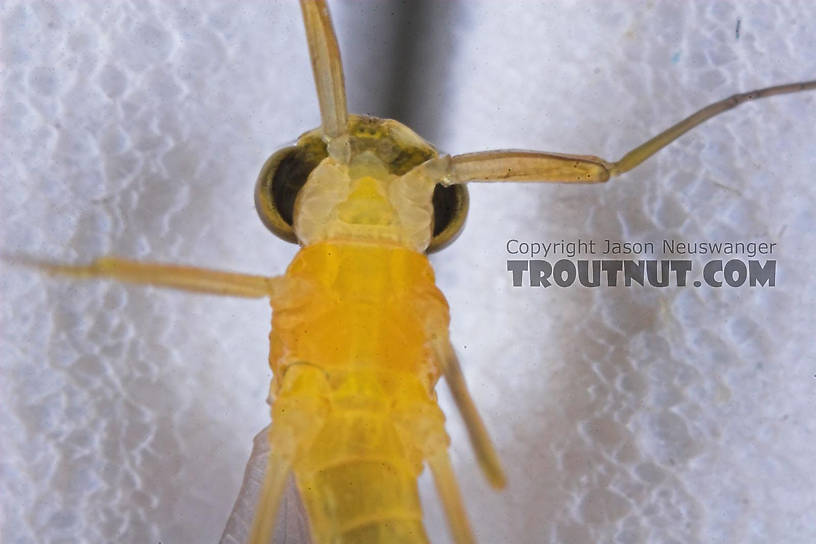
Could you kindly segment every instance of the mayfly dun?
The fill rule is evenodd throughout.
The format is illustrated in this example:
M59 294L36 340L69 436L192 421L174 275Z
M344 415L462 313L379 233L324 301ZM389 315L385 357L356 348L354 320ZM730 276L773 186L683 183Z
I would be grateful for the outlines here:
M278 504L289 475L293 474L307 512L313 538L317 544L344 535L356 542L422 542L424 538L415 480L424 463L430 466L456 542L473 541L447 452L447 439L432 388L441 375L450 386L487 479L498 487L504 482L501 467L467 391L447 329L447 307L436 287L424 251L448 244L462 227L467 200L464 183L474 181L527 181L602 182L633 167L696 124L744 100L814 88L813 82L774 87L710 106L684 126L647 143L616 162L585 156L503 151L452 155L441 154L400 123L347 114L339 52L324 3L302 2L321 113L320 127L301 136L296 144L272 155L260 175L256 200L261 217L274 233L304 246L284 277L253 276L105 258L86 266L42 264L52 272L78 276L105 276L127 281L219 294L271 298L274 311L270 361L274 372L270 453L258 508L253 510L250 542L265 542L271 532Z

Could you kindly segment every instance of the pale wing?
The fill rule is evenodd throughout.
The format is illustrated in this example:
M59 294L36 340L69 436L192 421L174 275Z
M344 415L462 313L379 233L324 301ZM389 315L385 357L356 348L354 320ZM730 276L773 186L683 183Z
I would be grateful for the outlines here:
M244 478L240 490L220 541L220 544L248 544L253 521L263 485L271 450L268 438L269 426L256 435L253 441L253 449L245 470ZM278 510L275 528L270 544L311 544L307 517L294 482L294 478L290 476Z

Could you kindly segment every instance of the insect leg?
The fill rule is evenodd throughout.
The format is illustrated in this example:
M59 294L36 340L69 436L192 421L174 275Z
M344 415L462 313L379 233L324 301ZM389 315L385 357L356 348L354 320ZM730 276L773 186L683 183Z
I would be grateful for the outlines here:
M453 348L448 342L440 351L439 358L446 381L466 426L470 440L480 465L489 483L496 488L503 488L506 483L506 478L494 447L467 387L458 359Z
M455 544L471 544L475 542L462 501L460 492L452 469L450 460L446 449L441 449L427 461L433 475L435 485L443 506L451 530Z
M278 517L277 515L283 492L289 478L291 467L281 456L271 452L269 456L263 482L254 515L249 537L247 544L269 544Z
M265 428L254 437L252 453L246 467L241 487L219 543L224 544L248 544L249 538L256 512L260 513L259 508L269 465L277 460L271 456L271 447L269 435L271 425ZM264 515L272 517L275 521L274 535L271 542L293 544L310 544L311 540L306 513L300 500L294 478L290 476L279 503L277 517L273 511L265 511ZM270 542L268 535L259 535L259 541L265 544ZM265 507L270 507L267 499ZM267 494L272 490L267 489Z
M182 290L229 296L256 298L273 296L283 288L284 278L243 274L176 265L141 262L111 257L100 258L87 265L69 265L40 261L24 257L13 257L8 259L14 263L40 268L49 273L70 276L77 278L108 278L125 282L172 288Z
M331 139L346 133L348 117L342 65L339 48L325 0L301 0L301 6L318 97L323 133Z
M591 183L607 181L611 177L631 170L687 132L708 120L745 102L776 95L816 90L816 80L769 87L737 94L703 108L627 153L618 162L608 162L598 157L526 151L487 151L453 156L448 159L447 178L442 181L447 185L474 181L533 181L556 182L584 182Z

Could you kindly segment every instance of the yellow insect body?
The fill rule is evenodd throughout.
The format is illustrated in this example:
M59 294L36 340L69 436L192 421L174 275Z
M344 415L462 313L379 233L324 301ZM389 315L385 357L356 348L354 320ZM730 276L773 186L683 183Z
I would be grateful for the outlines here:
M443 426L444 418L436 403L433 388L441 372L429 346L432 334L441 334L449 317L446 303L433 281L433 274L425 255L398 246L342 241L317 243L301 250L286 274L305 285L272 301L274 309L271 362L276 378L271 441L277 451L292 467L317 542L426 542L416 483L424 461L447 448L448 439Z
M423 251L429 243L432 226L431 194L435 184L422 182L415 174L399 175L437 154L409 130L396 122L354 117L349 135L338 148L340 159L328 156L320 162L300 191L294 213L294 228L299 239L306 242L285 273L289 288L272 298L273 316L270 340L270 362L275 378L272 388L271 470L281 474L266 486L277 497L287 468L291 468L308 515L314 541L338 543L427 543L416 481L426 461L446 473L448 438L434 392L446 351L449 316L447 303L434 283L434 273ZM260 541L268 538L259 516L254 530ZM311 143L309 133L300 139L301 146ZM470 539L465 525L459 537Z
M449 441L433 388L443 375L465 423L480 466L493 487L504 486L504 473L469 393L448 335L449 307L434 283L434 274L424 253L450 243L462 226L468 198L463 184L473 181L524 181L600 183L631 169L697 125L744 102L763 97L816 89L816 81L787 84L736 95L701 109L613 162L592 156L501 150L444 157L399 122L348 115L339 53L325 1L301 0L321 113L321 127L302 136L296 145L274 153L262 170L256 190L256 204L262 220L274 233L303 246L283 276L265 277L173 265L134 262L110 257L82 266L32 262L47 271L81 277L100 277L230 296L270 298L273 312L270 340L272 423L268 436L270 451L249 535L225 534L224 542L269 543L280 501L290 475L294 476L315 544L416 544L426 542L416 480L425 463L430 468L456 544L474 542L447 454Z

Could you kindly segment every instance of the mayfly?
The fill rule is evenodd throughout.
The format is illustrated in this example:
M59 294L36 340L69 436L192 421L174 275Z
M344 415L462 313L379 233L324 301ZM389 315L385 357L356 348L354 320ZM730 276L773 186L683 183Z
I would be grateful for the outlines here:
M447 333L447 309L423 253L451 242L463 225L467 201L464 184L471 181L520 181L601 182L632 168L697 124L748 99L815 88L814 82L779 86L736 96L706 108L614 162L586 156L507 151L444 156L397 122L347 115L339 53L325 4L304 1L302 5L321 110L321 128L302 135L296 146L279 151L270 158L260 176L255 200L263 220L277 235L304 245L284 277L263 277L104 258L88 266L43 265L53 272L89 277L102 277L225 295L271 298L274 311L270 362L274 370L271 451L261 499L254 520L252 542L266 540L286 478L293 472L308 513L314 541L327 542L339 534L359 542L421 542L425 538L416 493L416 478L424 462L430 466L457 542L472 540L447 454L447 440L432 389L443 374L465 419L477 455L490 483L500 487L504 476L468 393Z

